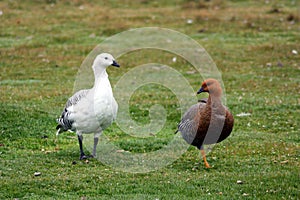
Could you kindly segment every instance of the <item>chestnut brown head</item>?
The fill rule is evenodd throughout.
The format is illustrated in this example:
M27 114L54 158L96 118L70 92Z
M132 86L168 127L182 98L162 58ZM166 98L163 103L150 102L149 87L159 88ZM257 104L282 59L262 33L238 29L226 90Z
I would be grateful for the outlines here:
M220 85L218 81L214 79L210 78L202 82L201 88L198 90L197 94L199 94L203 92L206 92L212 95L219 96L221 96L222 92L221 86Z

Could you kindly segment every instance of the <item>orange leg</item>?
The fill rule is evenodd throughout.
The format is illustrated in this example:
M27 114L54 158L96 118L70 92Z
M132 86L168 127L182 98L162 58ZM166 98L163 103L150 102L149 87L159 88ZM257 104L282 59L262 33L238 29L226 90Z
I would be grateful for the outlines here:
M204 149L202 149L200 150L203 158L204 164L205 164L206 168L211 168L211 167L208 162L207 162L205 153Z

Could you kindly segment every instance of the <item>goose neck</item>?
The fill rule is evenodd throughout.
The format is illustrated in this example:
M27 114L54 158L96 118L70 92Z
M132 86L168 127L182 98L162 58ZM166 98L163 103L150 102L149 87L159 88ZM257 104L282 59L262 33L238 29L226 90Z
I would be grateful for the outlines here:
M212 110L210 109L215 108L217 109L221 107L223 107L221 100L221 97L220 96L210 95L209 94L207 105L207 109L208 109Z
M95 83L94 81L94 86L98 85L100 82L102 80L108 77L108 75L105 68L104 69L102 68L97 68L97 69L93 67L94 73Z

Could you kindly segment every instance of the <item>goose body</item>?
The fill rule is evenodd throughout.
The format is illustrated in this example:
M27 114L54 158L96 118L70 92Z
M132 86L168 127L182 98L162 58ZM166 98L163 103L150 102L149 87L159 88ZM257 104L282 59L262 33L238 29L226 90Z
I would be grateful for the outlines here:
M208 144L213 144L218 143L222 141L228 137L232 131L234 122L233 116L228 109L228 108L223 105L221 101L221 97L222 91L220 85L217 80L213 79L208 79L203 82L201 87L198 92L198 94L204 92L209 92L209 98L201 100L196 104L190 107L181 120L178 126L178 131L180 131L184 140L188 143L200 149L203 156L204 162L206 167L210 167L206 160L205 153L203 149L203 145Z
M94 61L92 68L93 68L95 78L94 85L91 89L87 89L76 92L73 96L69 98L61 115L59 119L57 119L58 124L57 129L57 135L65 131L75 131L78 136L79 145L81 154L80 155L80 159L84 159L88 157L83 152L82 142L83 138L82 134L94 133L94 147L92 156L95 157L96 155L96 150L98 139L104 129L111 125L116 118L118 106L113 96L112 89L109 81L107 71L106 73L106 68L111 65L118 67L119 66L111 55L106 53L101 53L103 54L98 55Z

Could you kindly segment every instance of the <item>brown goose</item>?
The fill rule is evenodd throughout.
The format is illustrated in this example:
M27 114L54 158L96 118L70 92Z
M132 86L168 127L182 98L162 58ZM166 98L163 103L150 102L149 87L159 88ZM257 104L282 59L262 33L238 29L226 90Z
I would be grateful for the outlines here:
M210 78L205 80L197 93L198 94L205 92L209 93L208 99L202 99L196 104L190 107L188 111L184 115L181 121L178 126L178 130L174 133L181 132L182 136L186 142L196 147L200 150L203 157L204 163L207 168L211 168L207 161L205 153L203 147L204 144L213 144L221 142L229 136L232 130L234 122L233 116L228 109L222 104L221 100L222 90L220 85L218 81Z

